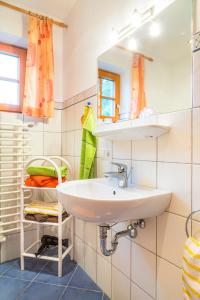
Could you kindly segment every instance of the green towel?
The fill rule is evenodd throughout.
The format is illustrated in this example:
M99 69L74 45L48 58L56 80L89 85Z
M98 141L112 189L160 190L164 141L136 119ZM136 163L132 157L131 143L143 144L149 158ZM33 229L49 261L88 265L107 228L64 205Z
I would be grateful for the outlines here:
M45 176L54 177L58 178L57 173L54 167L44 166L28 166L26 170L29 175L36 176ZM61 177L65 177L67 174L67 167L62 166L64 167L59 167L60 173L61 173Z
M80 173L79 177L80 179L84 179L93 178L94 176L94 162L96 150L96 138L92 133L92 132L95 128L95 120L94 113L92 107L88 106L85 106L84 111L84 113L81 119L83 131L82 134L82 145L81 149L80 166Z

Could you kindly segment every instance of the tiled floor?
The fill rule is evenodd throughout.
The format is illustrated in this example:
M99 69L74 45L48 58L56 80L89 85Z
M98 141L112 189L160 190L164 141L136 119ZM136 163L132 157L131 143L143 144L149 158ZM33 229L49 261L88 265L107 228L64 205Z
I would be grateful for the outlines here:
M25 261L25 271L20 271L19 260L14 260L6 263L0 264L0 300L77 300L110 300L81 268L68 258L63 263L63 278L57 278L57 264L54 262L47 262L45 261L27 258Z

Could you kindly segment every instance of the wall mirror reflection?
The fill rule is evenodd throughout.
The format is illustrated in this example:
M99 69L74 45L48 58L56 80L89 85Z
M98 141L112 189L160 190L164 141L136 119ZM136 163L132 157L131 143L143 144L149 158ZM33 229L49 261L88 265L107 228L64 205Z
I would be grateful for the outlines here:
M192 62L191 40L192 24L192 1L184 0L176 0L168 6L159 14L141 26L110 49L101 55L98 59L98 115L101 120L109 122L113 122L141 117L151 114L170 112L190 108L192 104L192 90L191 86Z

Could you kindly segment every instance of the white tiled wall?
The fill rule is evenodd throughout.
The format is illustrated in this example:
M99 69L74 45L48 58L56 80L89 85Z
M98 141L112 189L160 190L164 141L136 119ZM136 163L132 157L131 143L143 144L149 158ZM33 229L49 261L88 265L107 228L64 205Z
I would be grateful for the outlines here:
M106 293L113 300L149 300L153 299L160 300L176 300L183 299L181 276L181 258L186 237L185 228L186 216L193 210L200 209L200 194L199 190L200 178L200 105L199 89L200 83L199 71L200 61L200 51L194 53L193 82L193 108L176 112L163 114L158 116L160 122L171 127L170 132L157 139L135 141L107 141L102 138L98 140L98 145L96 163L98 177L103 176L104 172L111 169L111 160L125 162L132 171L131 178L132 182L172 191L172 201L167 211L159 217L146 220L146 228L140 230L137 238L133 241L125 237L120 239L117 251L112 257L103 257L99 248L98 230L94 225L77 220L75 229L76 239L76 258L79 263ZM62 110L62 135L67 139L62 141L64 149L71 149L63 154L74 160L76 178L78 176L80 152L80 140L81 136L80 117L86 100ZM195 216L195 220L190 223L193 233L200 229L200 216ZM125 222L113 227L112 236L115 230L120 230L126 227L127 223ZM96 100L93 96L92 105L96 107ZM108 151L110 155L107 159L104 154ZM72 142L74 146L68 144Z
M156 218L146 219L146 228L139 230L138 237L133 241L125 237L120 239L117 251L112 257L103 257L99 248L98 229L94 224L86 223L80 220L76 220L75 239L76 248L75 255L78 262L107 294L114 300L176 300L183 299L181 277L181 261L185 239L185 221L192 208L196 209L200 208L199 202L200 166L200 127L199 123L200 115L200 108L196 103L195 108L176 112L163 114L158 116L160 122L171 126L170 132L156 139L137 141L108 141L101 138L98 142L97 156L96 161L98 177L103 176L104 171L111 170L111 160L126 163L131 171L129 180L135 183L172 191L172 201L167 211L162 215ZM71 159L74 163L75 174L77 179L79 172L80 146L81 132L80 119L86 99L80 102L62 110L62 154ZM112 233L125 228L128 223L124 222L114 227ZM200 229L200 223L193 221L193 231ZM96 99L94 95L91 100L93 106L96 107ZM107 150L111 156L106 158Z

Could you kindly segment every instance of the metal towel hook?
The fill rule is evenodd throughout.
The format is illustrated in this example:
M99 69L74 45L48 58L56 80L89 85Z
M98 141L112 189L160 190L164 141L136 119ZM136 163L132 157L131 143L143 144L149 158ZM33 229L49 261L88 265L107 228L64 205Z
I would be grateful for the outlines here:
M185 229L187 238L189 238L190 235L188 229L188 224L190 220L190 218L191 218L193 214L200 212L200 210L196 210L196 211L191 212L187 218L185 225Z

